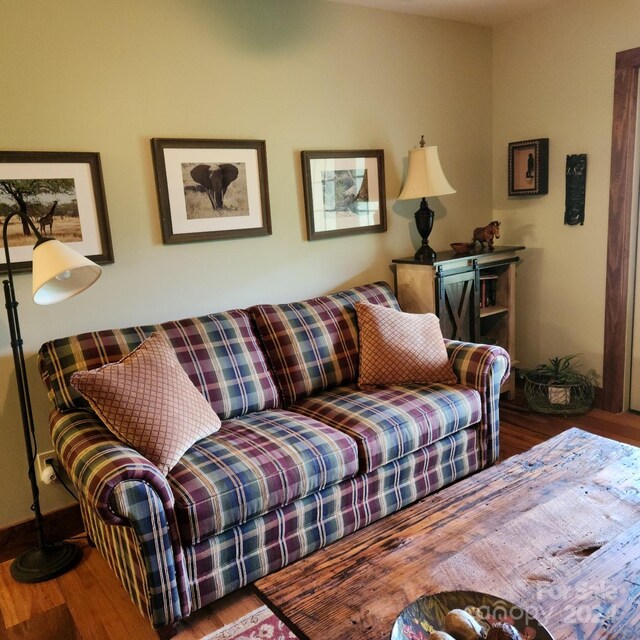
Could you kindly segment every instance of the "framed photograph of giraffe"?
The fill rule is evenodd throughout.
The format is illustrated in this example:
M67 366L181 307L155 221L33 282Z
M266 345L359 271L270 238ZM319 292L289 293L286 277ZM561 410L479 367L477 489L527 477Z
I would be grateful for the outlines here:
M0 223L9 214L18 210L30 217L43 236L56 238L97 263L109 263L114 262L99 153L89 152L42 152L0 151ZM7 237L2 240L3 246L0 258L0 273L6 273L6 260L3 244L8 241L13 272L31 270L31 254L35 240L29 227L16 215L7 227Z
M151 141L163 239L165 244L270 235L271 227L265 140L162 139L154 137Z

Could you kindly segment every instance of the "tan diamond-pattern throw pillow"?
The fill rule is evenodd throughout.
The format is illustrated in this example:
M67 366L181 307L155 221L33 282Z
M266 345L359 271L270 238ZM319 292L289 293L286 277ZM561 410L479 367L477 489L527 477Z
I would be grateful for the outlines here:
M434 314L412 314L399 311L379 305L359 302L355 305L359 329L359 386L374 386L410 383L437 383L455 384L457 380L449 361L438 319Z
M94 370L74 373L70 381L87 399L94 410L110 430L119 438L134 448L152 462L166 475L175 465L190 446L220 428L220 420L202 394L197 390L180 364L172 348L162 337L155 333L118 362L109 364Z

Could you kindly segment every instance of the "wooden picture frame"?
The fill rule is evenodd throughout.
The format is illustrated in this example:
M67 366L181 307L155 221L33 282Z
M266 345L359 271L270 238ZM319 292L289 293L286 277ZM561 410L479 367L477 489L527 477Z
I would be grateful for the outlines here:
M79 253L97 263L110 263L114 261L99 152L42 152L0 151L0 218L4 218L13 211L21 211L29 216L44 236L54 238L70 246ZM24 226L19 216L15 216L8 225L7 232L12 272L30 271L32 267L32 251L36 240L32 232ZM4 251L0 251L0 273L7 273L7 268Z
M265 140L226 140L153 138L151 142L162 230L163 242L169 244L270 235L271 228Z
M387 228L384 170L384 150L357 150L355 151L301 151L301 158L308 241L366 233L384 232Z
M543 195L548 193L548 168L549 138L544 138L509 143L508 148L508 196L522 196Z

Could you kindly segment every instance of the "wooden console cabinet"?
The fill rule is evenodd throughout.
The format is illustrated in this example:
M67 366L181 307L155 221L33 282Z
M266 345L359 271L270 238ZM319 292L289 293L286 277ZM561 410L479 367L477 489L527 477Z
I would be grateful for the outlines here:
M500 345L510 353L512 367L515 363L515 295L517 252L526 249L522 246L496 246L493 252L485 250L462 256L452 251L439 253L433 265L418 262L411 258L393 260L395 267L396 291L402 310L413 313L435 313L439 318L444 337L458 340ZM516 376L512 375L502 387L510 399L514 396Z

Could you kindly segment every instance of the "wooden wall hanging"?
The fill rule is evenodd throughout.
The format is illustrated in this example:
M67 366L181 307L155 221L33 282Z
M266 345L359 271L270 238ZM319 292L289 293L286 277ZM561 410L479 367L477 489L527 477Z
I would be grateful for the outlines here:
M585 213L586 176L587 162L587 154L574 154L572 155L567 155L566 166L566 194L564 224L568 225L583 225Z

